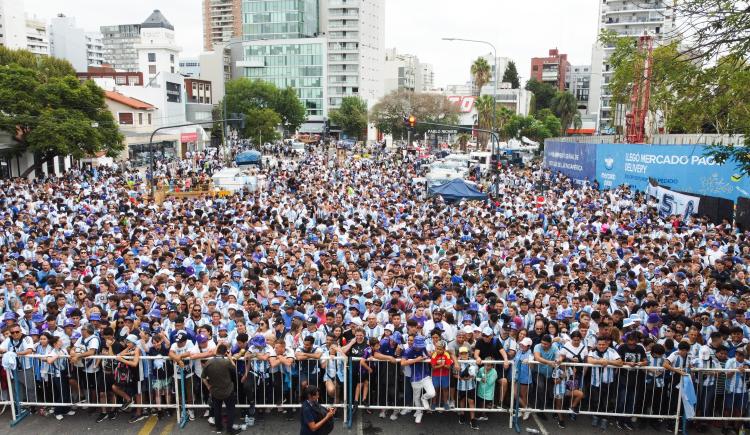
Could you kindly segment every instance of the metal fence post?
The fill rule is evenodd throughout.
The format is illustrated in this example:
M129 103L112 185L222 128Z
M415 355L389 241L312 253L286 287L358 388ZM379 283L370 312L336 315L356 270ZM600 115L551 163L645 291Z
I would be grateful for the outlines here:
M674 432L675 435L679 432L679 428L683 413L682 410L682 398L683 380L681 375L680 380L680 387L678 391L678 395L675 421ZM690 376L689 374L686 376Z
M345 420L347 428L351 428L353 423L353 409L352 372L352 357L349 355L345 363L345 377L344 394L345 410L348 409L348 415L345 411L345 417L349 416L348 417L348 420Z
M18 378L18 368L11 370L6 370L8 381L8 386L11 403L12 419L10 423L11 428L15 426L19 423L26 417L30 415L30 412L26 409L22 408L21 404L19 383ZM10 375L12 371L14 374ZM21 368L23 374L23 367L22 369Z
M186 379L184 370L182 368L176 367L180 374L180 382L178 382L179 386L179 400L176 400L177 404L178 412L178 420L180 428L184 428L187 423L188 419L188 413L186 399L185 387ZM180 405L182 405L182 410L180 413Z
M516 412L517 401L515 400L516 392L516 365L514 361L511 365L511 389L509 409L509 428L513 430L514 424L514 416ZM503 398L501 396L500 401L500 407L502 404ZM516 432L520 432L520 428L518 428Z
M512 395L512 397L515 397L515 401L513 405L510 410L511 427L514 428L516 433L520 433L521 429L519 420L520 412L520 388L514 388ZM517 372L522 366L515 366L514 364L513 371L512 379L512 383L515 387L516 382ZM524 364L524 361L519 359L519 363L520 365Z

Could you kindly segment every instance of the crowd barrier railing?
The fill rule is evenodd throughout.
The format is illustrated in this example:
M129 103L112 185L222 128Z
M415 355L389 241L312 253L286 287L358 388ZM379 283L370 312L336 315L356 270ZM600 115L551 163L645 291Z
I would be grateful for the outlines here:
M514 407L513 382L513 362L485 360L478 365L474 359L457 361L449 367L437 369L429 368L429 377L413 382L412 366L401 366L401 359L383 360L371 357L366 359L352 358L350 375L352 390L351 399L354 409L378 410L383 418L388 417L394 420L414 412L415 416L427 412L448 412L468 414L467 419L477 418L481 421L488 419L489 415L505 413L510 414ZM508 420L510 428L512 420Z
M534 414L554 415L559 419L569 419L585 414L600 428L614 424L648 424L676 432L691 428L719 424L724 428L738 430L750 424L750 370L718 368L693 368L686 370L694 388L695 403L685 403L682 390L683 376L660 367L621 367L579 363L544 364L533 360L507 364L502 361L461 360L442 371L429 370L430 379L412 383L411 366L403 366L400 359L390 360L337 357L315 359L293 359L271 364L268 360L235 358L237 407L241 418L251 419L274 410L285 414L300 407L305 385L319 386L321 404L340 409L345 424L351 425L353 412L381 412L383 417L398 419L411 413L438 412L466 413L468 418L486 419L508 412L510 427L520 431L521 422ZM79 409L96 409L103 415L131 409L134 417L154 413L173 414L182 427L200 412L207 418L210 406L209 392L199 377L206 359L187 359L183 368L164 356L142 356L136 367L128 367L113 356L94 356L75 361L66 355L51 363L48 354L17 357L15 369L4 368L7 389L3 389L0 406L10 406L12 427L32 413L65 416ZM686 407L695 410L686 423L684 413Z

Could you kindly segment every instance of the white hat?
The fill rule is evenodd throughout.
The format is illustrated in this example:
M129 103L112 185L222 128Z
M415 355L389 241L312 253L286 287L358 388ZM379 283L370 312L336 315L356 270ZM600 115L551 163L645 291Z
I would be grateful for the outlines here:
M528 347L529 345L530 347L533 343L532 341L529 337L525 337L525 338L521 340L520 344L521 344Z
M138 340L138 338L137 336L133 334L129 334L126 338L126 340L134 344L136 344Z
M26 304L23 309L24 312L33 311L33 306L29 304Z
M461 331L462 332L465 334L473 334L475 328L469 325L467 325L463 327Z
M393 332L395 331L395 327L391 324L389 324L385 326L385 330L387 330Z

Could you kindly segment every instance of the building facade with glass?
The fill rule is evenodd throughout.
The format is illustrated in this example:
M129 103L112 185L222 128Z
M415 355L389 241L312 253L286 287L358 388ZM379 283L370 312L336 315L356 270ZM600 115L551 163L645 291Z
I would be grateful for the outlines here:
M295 39L317 37L319 30L319 5L318 0L243 0L242 15L243 40Z
M253 79L259 79L272 83L281 89L291 87L296 90L300 99L306 108L308 117L312 118L326 116L326 77L327 73L326 54L326 40L322 38L306 38L300 39L267 40L248 42L244 44L243 49L244 61L239 61L238 66L244 67L244 76Z

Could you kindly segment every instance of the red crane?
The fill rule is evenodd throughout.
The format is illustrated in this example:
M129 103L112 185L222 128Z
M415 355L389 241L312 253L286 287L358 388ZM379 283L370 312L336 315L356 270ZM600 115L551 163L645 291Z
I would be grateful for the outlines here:
M626 139L628 143L643 143L645 138L646 122L646 118L649 108L651 78L653 70L653 38L648 35L643 35L638 38L638 47L637 52L642 56L638 56L634 70L634 74L633 87L630 99L631 111L626 114Z

